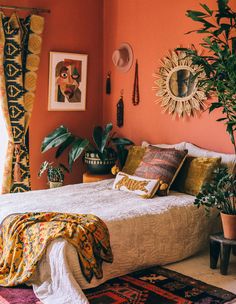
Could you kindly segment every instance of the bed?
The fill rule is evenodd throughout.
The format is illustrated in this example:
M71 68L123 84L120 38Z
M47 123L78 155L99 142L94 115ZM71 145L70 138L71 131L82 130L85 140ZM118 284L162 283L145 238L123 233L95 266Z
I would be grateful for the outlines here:
M214 226L213 221L217 220L215 215L209 219L205 215L204 210L198 209L193 205L194 197L186 194L171 191L169 195L164 197L155 197L151 199L144 199L134 194L112 189L113 179L95 183L71 185L49 190L42 190L25 193L2 195L0 199L0 222L9 214L36 211L51 211L73 213L87 213L94 214L101 218L107 225L110 233L111 244L115 261L111 264L103 263L104 276L101 280L93 279L89 285L82 275L76 251L72 245L62 239L56 239L48 246L46 254L40 263L37 270L30 281L38 298L45 304L83 304L88 303L82 289L94 287L110 279L139 269L157 265L162 265L181 260L198 252L206 243L210 230Z

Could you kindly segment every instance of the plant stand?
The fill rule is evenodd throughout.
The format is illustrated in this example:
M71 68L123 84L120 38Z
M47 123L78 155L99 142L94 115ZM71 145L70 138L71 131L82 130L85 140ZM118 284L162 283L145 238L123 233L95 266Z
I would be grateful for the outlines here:
M210 238L210 268L212 269L216 269L219 256L220 256L220 273L223 275L227 275L230 255L231 249L232 249L233 254L236 255L236 240L233 240L225 239L222 233L216 233L218 234L211 235Z

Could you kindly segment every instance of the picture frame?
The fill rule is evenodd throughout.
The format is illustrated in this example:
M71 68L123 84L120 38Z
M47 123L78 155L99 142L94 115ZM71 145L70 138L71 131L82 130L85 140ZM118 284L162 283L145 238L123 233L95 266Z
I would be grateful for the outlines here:
M48 111L86 111L86 97L87 75L87 59L88 55L84 54L71 53L57 52L50 52L49 77L49 83L48 106Z

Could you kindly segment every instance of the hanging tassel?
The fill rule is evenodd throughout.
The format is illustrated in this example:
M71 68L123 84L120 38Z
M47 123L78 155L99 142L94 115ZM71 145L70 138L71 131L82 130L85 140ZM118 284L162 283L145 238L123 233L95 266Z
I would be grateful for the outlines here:
M13 173L14 182L21 182L22 180L20 165L20 144L16 144L15 147L15 163Z
M108 72L106 80L106 94L109 95L111 94L111 74L112 73Z
M139 90L139 86L138 69L138 63L136 59L135 70L135 74L134 83L133 90L132 101L133 105L138 105L140 101Z
M122 127L124 122L124 109L123 94L123 90L121 90L121 95L119 100L117 104L117 125L118 127Z

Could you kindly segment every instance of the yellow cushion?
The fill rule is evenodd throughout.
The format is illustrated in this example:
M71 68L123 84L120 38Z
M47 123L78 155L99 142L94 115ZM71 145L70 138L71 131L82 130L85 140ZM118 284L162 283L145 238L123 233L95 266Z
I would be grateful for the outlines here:
M173 184L172 189L185 193L192 195L197 195L205 183L210 181L212 177L213 172L216 168L220 166L221 158L195 157L190 157L189 155L186 159Z
M143 158L146 149L145 147L137 146L131 146L128 153L127 159L124 166L122 170L122 172L126 173L130 175L133 175Z

